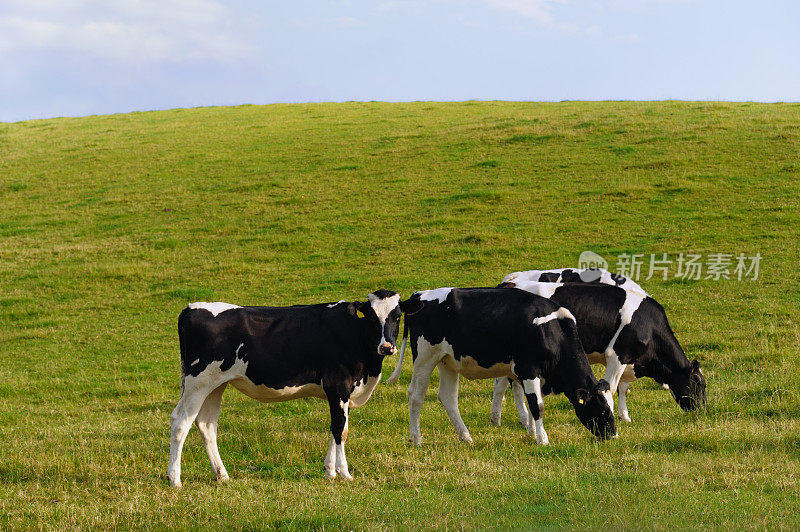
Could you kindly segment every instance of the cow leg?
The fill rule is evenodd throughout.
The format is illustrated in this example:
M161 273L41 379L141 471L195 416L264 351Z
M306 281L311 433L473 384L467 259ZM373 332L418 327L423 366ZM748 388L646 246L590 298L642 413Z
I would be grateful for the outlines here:
M629 387L637 379L633 369L633 365L630 364L626 365L617 390L619 402L618 407L618 414L621 419L626 422L632 422L628 412L626 400L626 395Z
M529 421L530 415L525 403L526 401L522 385L516 381L512 381L512 392L517 410L520 424L527 429L529 426Z
M541 387L541 379L538 377L532 379L526 378L522 379L522 384L525 396L528 402L528 406L531 413L532 421L528 426L528 434L535 434L537 443L543 445L548 445L549 440L543 425L543 397Z
M337 393L330 391L325 391L328 397L331 415L331 441L325 461L325 479L333 479L338 475L348 480L353 479L349 472L346 458L344 445L347 438L348 430L349 398L349 394Z
M626 365L621 363L616 353L613 348L609 348L605 353L606 361L606 365L605 380L610 384L610 393L614 393L616 391L623 373L625 372Z
M409 400L410 422L410 440L413 445L421 445L422 438L420 428L420 414L425 395L429 385L431 374L438 361L431 356L425 356L419 353L414 363L413 371L410 385L408 390Z
M494 385L491 411L490 416L490 421L493 425L500 426L502 413L502 407L505 397L505 393L508 387L508 379L504 377L499 377L494 380Z
M221 405L222 395L228 383L221 385L208 395L203 404L195 420L195 424L199 431L208 455L216 481L228 481L229 477L220 456L217 444L217 439L218 419Z
M180 400L171 415L171 431L170 454L168 470L168 477L171 487L181 488L181 458L182 448L189 430L210 392L213 391L204 386L192 386L188 384L182 392Z
M628 412L626 401L626 394L631 382L620 382L618 389L618 414L621 419L626 422L632 422Z
M458 400L459 374L442 363L438 365L440 379L438 397L445 409L455 429L461 440L467 443L472 443L473 441L462 419L459 411Z

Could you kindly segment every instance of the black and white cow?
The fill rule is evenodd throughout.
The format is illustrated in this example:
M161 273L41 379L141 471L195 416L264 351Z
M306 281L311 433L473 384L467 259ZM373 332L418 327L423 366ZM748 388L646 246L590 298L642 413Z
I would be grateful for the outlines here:
M634 281L624 276L599 268L587 268L583 269L567 268L560 269L520 271L509 274L504 278L503 282L565 282L597 283L615 286L625 289L634 289L646 294L644 290Z
M630 422L626 399L627 389L634 380L646 376L663 385L667 385L680 407L685 410L694 410L706 404L706 383L697 360L689 361L674 335L662 306L651 297L637 290L592 283L547 283L518 281L501 283L500 287L515 287L549 299L570 311L576 319L579 336L590 362L606 364L605 380L609 382L612 391L619 390L618 412L621 419ZM497 379L495 383L491 420L499 425L503 396L508 384L508 379ZM521 390L515 388L514 393L521 422L527 418L524 402L520 399Z
M401 315L399 294L382 289L369 294L367 302L344 302L286 307L245 307L224 303L193 303L182 311L178 322L182 369L181 398L171 417L171 440L168 476L171 486L180 487L181 449L191 425L194 421L204 442L216 480L228 480L228 475L219 455L216 440L218 419L223 391L229 383L243 393L262 402L278 402L304 397L317 397L328 401L331 415L331 439L325 462L325 477L351 479L343 447L347 438L349 408L364 405L379 381L384 357L395 353Z
M580 345L574 319L569 311L544 298L516 289L472 288L441 288L416 293L402 304L406 322L404 339L409 330L413 359L413 373L409 390L410 424L410 441L417 446L421 443L420 412L432 371L438 365L440 382L438 396L461 439L467 442L473 441L458 409L458 385L459 373L470 379L509 377L521 382L534 422L529 424L529 434L535 433L538 444L548 444L548 438L542 423L543 395L564 393L572 404L579 419L596 436L603 439L617 435L608 383L596 379Z

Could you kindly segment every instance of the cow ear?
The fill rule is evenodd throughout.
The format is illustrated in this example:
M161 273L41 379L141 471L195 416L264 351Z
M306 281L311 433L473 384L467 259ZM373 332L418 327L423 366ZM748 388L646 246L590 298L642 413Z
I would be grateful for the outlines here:
M348 313L353 316L363 317L363 307L366 303L355 301L348 304L347 309Z
M516 283L512 282L504 282L497 285L496 288L512 288L516 287Z
M698 360L694 359L691 363L691 365L690 374L699 373L700 371L700 364Z
M598 383L595 388L595 392L598 393L610 392L610 386L608 382L604 379L601 379Z
M588 390L581 388L580 388L576 390L576 398L578 402L580 405L584 405L588 402L589 398L589 394Z
M422 301L418 298L410 298L404 301L400 301L399 305L402 312L406 314L411 315L417 312L422 309L424 305Z

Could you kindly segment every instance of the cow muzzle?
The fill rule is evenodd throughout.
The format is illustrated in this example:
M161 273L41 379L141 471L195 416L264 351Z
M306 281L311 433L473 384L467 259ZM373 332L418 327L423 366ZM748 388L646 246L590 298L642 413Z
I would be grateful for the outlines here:
M383 356L387 356L395 354L397 351L397 347L388 342L383 342L378 349L379 354Z

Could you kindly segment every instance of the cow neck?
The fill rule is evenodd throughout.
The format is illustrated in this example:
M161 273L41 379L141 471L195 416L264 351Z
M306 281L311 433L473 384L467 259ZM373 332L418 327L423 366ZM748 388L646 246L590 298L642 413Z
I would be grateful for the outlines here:
M641 365L641 373L648 377L652 378L660 384L671 384L674 379L674 376L688 371L691 364L685 355L677 340L669 330L657 335L653 340L654 350L655 351L647 362Z
M560 390L573 402L576 398L576 390L581 388L591 391L598 383L586 356L581 349L564 349L559 362L556 366L554 374L558 376L558 382Z

